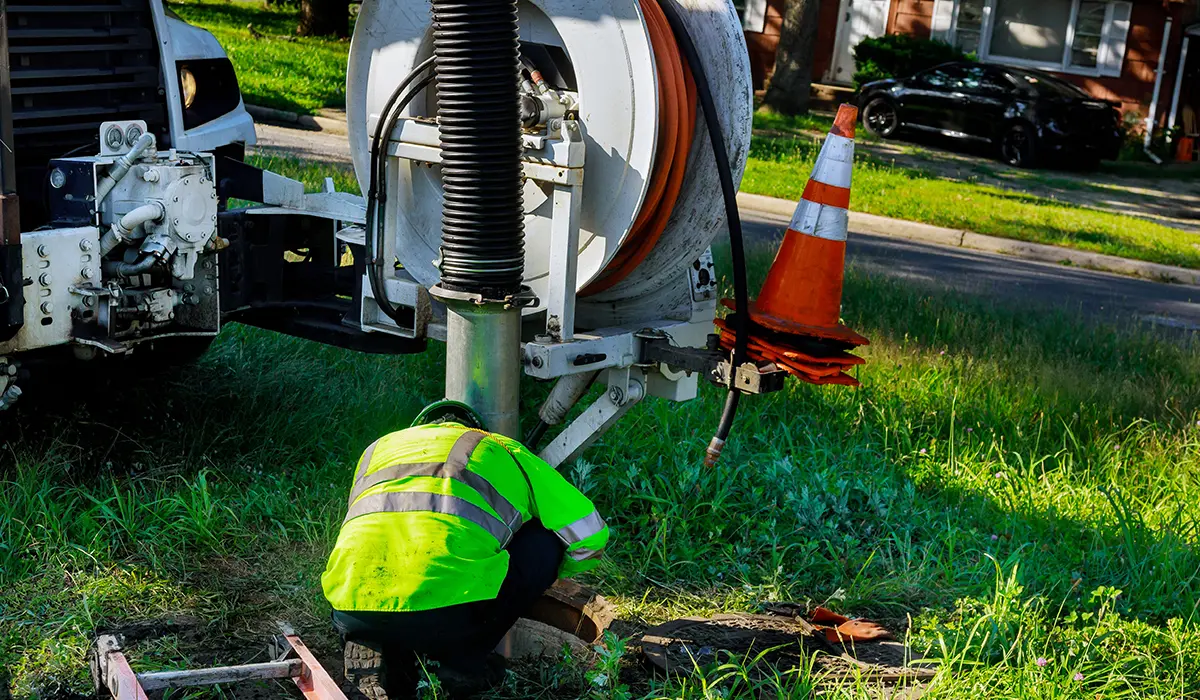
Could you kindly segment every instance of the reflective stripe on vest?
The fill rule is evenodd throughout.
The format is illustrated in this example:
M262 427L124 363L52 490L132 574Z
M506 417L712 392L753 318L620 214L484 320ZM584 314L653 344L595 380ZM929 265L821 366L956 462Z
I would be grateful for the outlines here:
M574 561L585 561L603 555L605 549L598 549L581 548L568 552L568 554Z
M512 537L512 531L501 521L480 507L466 500L453 496L424 492L388 492L364 497L351 506L343 525L355 518L365 515L377 513L418 512L434 512L458 516L481 527L496 539L502 549Z
M597 511L593 510L590 514L574 522L556 530L555 534L569 547L600 532L607 526Z
M387 509L381 511L356 508L357 502L363 493L370 488L384 482L411 476L427 476L449 478L465 484L477 491L499 516L499 519L474 505L455 497L447 496L475 508L486 520L477 519L454 510L428 509L437 512L460 515L492 532L494 523L499 523L504 529L502 536L497 537L503 548L523 523L522 514L483 477L468 469L469 459L487 434L477 431L467 431L454 442L445 462L431 462L393 465L368 474L363 474L374 451L374 444L368 449L349 498L349 511L344 522L348 522L352 517L373 512L404 512L422 509L418 508ZM369 497L362 501L373 499Z

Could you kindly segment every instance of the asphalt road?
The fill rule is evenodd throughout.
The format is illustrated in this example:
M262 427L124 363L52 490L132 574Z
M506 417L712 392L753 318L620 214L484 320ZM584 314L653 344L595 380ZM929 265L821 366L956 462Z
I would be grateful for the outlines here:
M847 245L847 264L868 273L901 279L931 288L984 297L1008 305L1034 309L1049 306L1079 313L1094 320L1127 323L1132 321L1185 330L1200 330L1200 287L1159 283L1128 277L972 250L852 232ZM789 222L778 215L743 210L744 230L748 243L779 240Z
M1028 308L1055 306L1097 320L1124 323L1131 321L1190 331L1200 329L1200 287L1158 283L1110 274L982 252L852 232L848 244L848 263L869 273L897 278L936 289L984 297L1002 303ZM345 136L259 125L260 152L349 164L349 150ZM788 221L776 215L750 210L741 211L747 242L764 244L782 237Z

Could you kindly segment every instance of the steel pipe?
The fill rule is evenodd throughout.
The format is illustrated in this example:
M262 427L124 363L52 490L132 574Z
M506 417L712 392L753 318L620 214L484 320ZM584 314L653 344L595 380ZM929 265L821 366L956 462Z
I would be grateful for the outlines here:
M447 305L446 370L446 398L466 403L480 414L488 430L520 439L520 426L518 405L521 370L520 335L521 311L498 304L479 304L451 301Z

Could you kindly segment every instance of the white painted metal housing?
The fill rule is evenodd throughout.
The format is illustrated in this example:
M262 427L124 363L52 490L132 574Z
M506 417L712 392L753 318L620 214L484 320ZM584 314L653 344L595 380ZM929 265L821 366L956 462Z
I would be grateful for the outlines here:
M519 5L522 41L558 47L569 57L577 80L581 124L586 148L579 222L577 289L592 281L616 253L638 214L652 172L658 125L658 87L653 51L637 0L522 0ZM674 213L656 249L622 284L578 305L579 324L593 327L661 317L673 295L662 290L675 285L725 226L715 162L701 117L691 149L688 172ZM432 54L429 0L366 0L356 28L348 71L347 106L351 148L361 188L367 189L371 133L384 103L413 67ZM752 102L749 64L740 22L729 0L683 0L685 20L701 53L719 111L735 182L740 182L749 146ZM442 197L439 165L400 160L394 166L388 232L394 235L396 253L409 275L426 287L436 283ZM526 279L545 307L552 265L551 242L555 198L553 187L530 179L525 187ZM407 116L430 118L436 113L436 99L432 87L407 110Z

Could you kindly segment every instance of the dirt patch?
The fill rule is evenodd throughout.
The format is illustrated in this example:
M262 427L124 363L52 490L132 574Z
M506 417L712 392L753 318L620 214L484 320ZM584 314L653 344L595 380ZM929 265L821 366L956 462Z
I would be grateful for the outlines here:
M687 673L712 664L732 661L748 665L757 658L750 671L766 676L776 671L811 668L813 675L830 680L858 675L883 683L927 678L933 674L929 670L914 667L907 648L898 642L875 642L850 645L835 645L811 634L812 626L791 618L760 615L718 615L711 618L686 618L670 622L647 631L642 641L643 652L656 667L669 673Z

